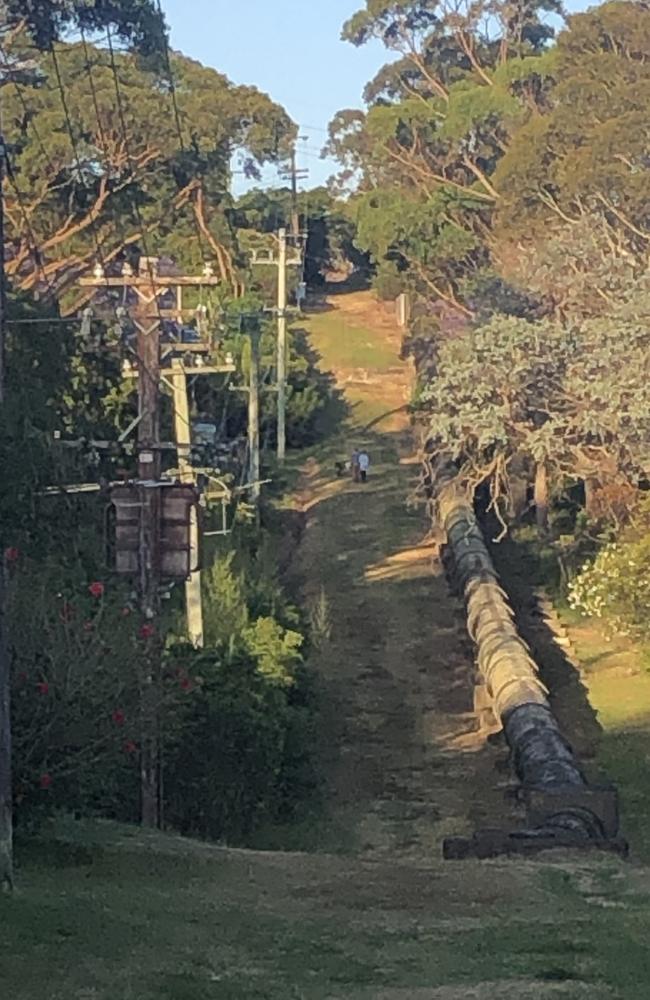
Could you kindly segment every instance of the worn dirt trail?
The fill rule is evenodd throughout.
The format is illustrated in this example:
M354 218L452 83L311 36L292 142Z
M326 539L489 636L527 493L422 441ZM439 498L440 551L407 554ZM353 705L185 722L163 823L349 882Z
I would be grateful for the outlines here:
M326 618L330 634L316 660L322 703L319 755L325 776L327 828L325 846L388 855L425 856L439 854L443 835L473 830L477 825L501 825L506 809L496 767L500 752L486 745L472 712L471 657L459 608L450 595L434 545L426 538L428 527L422 510L408 511L406 502L419 470L405 413L392 412L411 395L411 367L398 359L400 335L388 316L363 293L332 297L329 324L338 324L339 336L321 335L318 325L311 339L351 402L353 415L342 436L302 465L295 505L305 513L305 530L290 572L303 600ZM377 341L384 366L375 372L366 360L362 373L341 363L346 354L345 338L353 338L360 322ZM355 444L367 446L373 463L369 482L361 486L335 476L334 461L345 458ZM369 396L373 415L382 406L392 416L363 432Z

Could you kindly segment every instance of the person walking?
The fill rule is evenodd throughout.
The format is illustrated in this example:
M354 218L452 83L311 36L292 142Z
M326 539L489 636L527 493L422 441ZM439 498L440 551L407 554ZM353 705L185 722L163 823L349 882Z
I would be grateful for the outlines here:
M363 484L367 481L367 476L370 464L369 454L364 450L359 451L358 461L359 465L360 479Z
M360 455L359 450L355 447L351 456L350 466L354 483L359 483L361 478L360 473L359 459Z

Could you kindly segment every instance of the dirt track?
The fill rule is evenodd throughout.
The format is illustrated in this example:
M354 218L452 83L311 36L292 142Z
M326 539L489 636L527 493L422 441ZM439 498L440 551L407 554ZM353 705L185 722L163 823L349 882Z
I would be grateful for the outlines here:
M305 603L314 607L324 593L331 636L315 662L322 698L320 753L326 779L328 830L325 846L385 854L423 856L438 853L444 835L474 830L477 825L500 825L508 814L497 768L501 752L487 746L472 713L471 655L459 610L449 593L434 546L426 541L427 525L422 511L409 511L405 502L414 485L418 467L405 415L401 414L364 437L353 423L324 455L307 460L302 468L296 503L306 514L305 530L291 573ZM397 356L399 336L382 315L375 334L395 346L395 362L388 373L374 373L373 403L384 397L387 412L409 393L411 371ZM369 482L364 486L335 476L334 461L363 441L373 461ZM369 304L356 295L331 300L340 317L342 337L348 323L369 316ZM340 385L350 385L350 372L337 366L337 359L324 353L323 363L335 370Z

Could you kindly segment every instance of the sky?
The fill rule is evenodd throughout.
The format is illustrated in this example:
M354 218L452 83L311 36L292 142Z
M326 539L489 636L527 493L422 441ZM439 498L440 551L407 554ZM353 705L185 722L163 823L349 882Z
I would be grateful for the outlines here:
M378 41L358 48L340 40L342 24L363 5L363 0L162 0L170 29L173 48L223 72L235 83L255 85L285 107L305 138L298 143L298 166L311 172L303 186L311 187L325 182L336 169L336 163L319 159L329 121L339 109L361 106L364 86L387 60L387 52ZM277 171L269 166L263 173L263 186L278 184ZM566 8L573 11L588 7L586 0L566 0ZM235 190L242 190L243 179L235 178Z

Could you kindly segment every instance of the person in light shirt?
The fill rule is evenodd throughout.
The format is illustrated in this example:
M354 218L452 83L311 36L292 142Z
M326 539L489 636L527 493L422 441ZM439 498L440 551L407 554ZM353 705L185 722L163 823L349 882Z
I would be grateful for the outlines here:
M363 448L359 453L358 459L361 482L364 483L367 481L367 477L370 464L369 454Z

